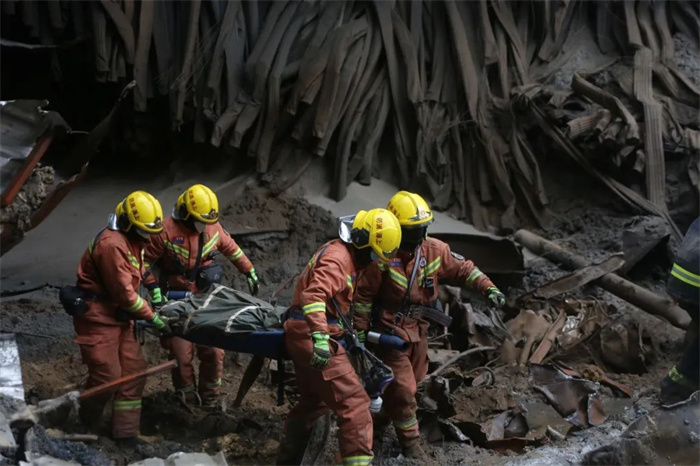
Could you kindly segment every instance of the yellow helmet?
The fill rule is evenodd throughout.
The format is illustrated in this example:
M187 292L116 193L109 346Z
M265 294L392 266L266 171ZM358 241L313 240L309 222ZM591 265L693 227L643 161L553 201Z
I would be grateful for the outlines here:
M390 260L397 250L401 242L401 228L399 222L393 214L385 209L378 208L367 211L362 210L357 213L352 224L351 237L352 242L359 250L370 246L376 254L383 260Z
M190 187L179 196L176 205L177 218L181 220L193 220L207 224L215 224L219 219L219 206L216 194L209 188L201 184L197 184Z
M426 202L420 195L405 191L399 191L391 198L386 208L395 215L402 227L426 226L433 222L434 219L432 211Z
M120 203L116 207L115 212L118 228L125 232L131 232L133 227L136 232L145 238L152 234L160 233L163 229L163 214L161 205L157 199L150 194L144 191L135 191L130 194Z

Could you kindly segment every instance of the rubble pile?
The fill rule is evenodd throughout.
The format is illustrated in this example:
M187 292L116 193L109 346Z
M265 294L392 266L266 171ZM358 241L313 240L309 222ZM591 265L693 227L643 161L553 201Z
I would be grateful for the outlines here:
M382 138L392 133L395 149L392 154L401 187L423 185L437 210L453 206L461 217L469 217L475 226L514 229L528 218L546 225L548 199L540 174L540 164L549 148L565 153L632 209L670 218L665 203L665 154L683 156L697 196L699 143L697 68L698 6L692 2L555 2L551 1L463 2L387 2L205 1L177 2L20 2L7 0L2 6L4 17L24 25L26 43L8 40L4 45L21 48L70 47L90 36L95 78L103 83L135 79L134 108L140 113L153 109L156 96L168 104L173 129L193 128L193 141L238 149L236 157L254 157L259 174L281 169L298 175L318 156L333 158L335 198L343 198L349 182L370 183ZM136 142L150 139L146 125L128 131ZM52 52L53 70L60 81L60 56Z

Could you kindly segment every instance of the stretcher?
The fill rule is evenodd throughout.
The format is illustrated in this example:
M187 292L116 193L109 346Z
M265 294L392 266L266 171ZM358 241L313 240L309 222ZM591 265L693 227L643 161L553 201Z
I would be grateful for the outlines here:
M286 315L286 309L277 307L250 295L221 285L215 285L198 295L182 292L167 292L170 303L160 309L159 314L171 326L174 335L196 344L214 347L233 352L251 354L252 358L243 376L234 407L240 406L241 402L261 371L266 358L276 360L279 367L278 404L283 404L284 361L290 359L285 346L285 335L282 326ZM392 376L390 370L365 348L353 338L338 339L338 343L358 355L358 360L364 363L363 384L378 387L374 390L381 393ZM407 349L408 343L393 335L369 332L368 341L374 344L400 350ZM346 320L343 326L350 327Z

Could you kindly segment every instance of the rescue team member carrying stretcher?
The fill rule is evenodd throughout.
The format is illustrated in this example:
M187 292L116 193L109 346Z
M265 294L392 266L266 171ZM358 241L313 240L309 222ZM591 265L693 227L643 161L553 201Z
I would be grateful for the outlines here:
M61 301L72 316L83 361L88 367L87 389L146 369L139 343L135 340L133 331L134 319L144 319L167 335L170 329L138 294L142 276L143 249L148 243L149 237L163 230L163 215L160 203L151 195L141 190L128 195L116 208L115 214L110 216L107 227L95 236L80 260L76 287L66 287L61 290ZM146 379L120 386L114 393L81 401L80 418L89 427L99 421L106 404L113 395L112 434L115 439L132 444L139 433L142 395Z
M338 324L337 310L346 315L352 301L356 278L373 260L390 260L401 242L401 231L398 221L392 213L382 208L368 211L361 211L352 219L350 229L347 224L341 224L341 238L330 241L316 251L298 280L284 326L287 350L294 363L300 395L299 401L291 411L286 422L277 464L300 464L313 424L330 409L337 415L340 453L344 465L363 466L372 462L372 421L370 413L370 400L344 349L335 341L342 338L343 330Z
M145 252L146 267L145 284L150 291L154 305L158 306L168 301L163 290L173 291L199 292L211 285L220 283L223 273L222 268L212 262L212 257L218 252L224 254L247 279L251 294L257 295L259 284L254 267L242 250L220 224L218 199L213 191L204 185L196 184L189 188L178 197L171 216L165 219L163 231L152 238ZM183 403L195 403L211 408L216 407L219 398L223 371L224 349L194 344L181 338L161 338L161 343L178 362L178 368L173 370L173 384ZM193 363L195 348L200 362L199 384L197 393ZM158 281L150 268L157 263L160 268L160 276Z
M427 227L433 220L433 214L424 199L417 194L401 191L391 198L387 207L397 218L401 226L402 238L399 250L394 258L388 262L374 262L358 280L353 307L354 325L358 332L358 339L363 340L372 326L380 332L394 334L411 343L407 351L402 351L380 347L376 348L376 355L393 370L394 379L384 391L384 408L393 422L404 456L411 458L426 460L427 456L421 446L415 399L417 383L425 377L428 367L427 345L428 320L440 322L443 310L437 308L439 283L471 287L486 295L491 302L500 308L504 303L505 297L486 275L481 272L471 261L451 251L447 244L439 240L427 237Z

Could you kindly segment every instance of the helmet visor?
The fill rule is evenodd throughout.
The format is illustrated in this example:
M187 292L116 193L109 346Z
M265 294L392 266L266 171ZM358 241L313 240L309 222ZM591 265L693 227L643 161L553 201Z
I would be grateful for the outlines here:
M203 222L210 224L215 223L218 219L219 215L217 210L211 209L209 213L203 214L199 214Z
M145 223L143 224L147 229L152 230L159 230L159 231L163 229L163 224L162 220L158 217L157 217L154 222Z
M343 216L338 218L339 224L339 238L344 242L348 244L352 242L351 236L352 228L356 215L350 215L348 216Z

